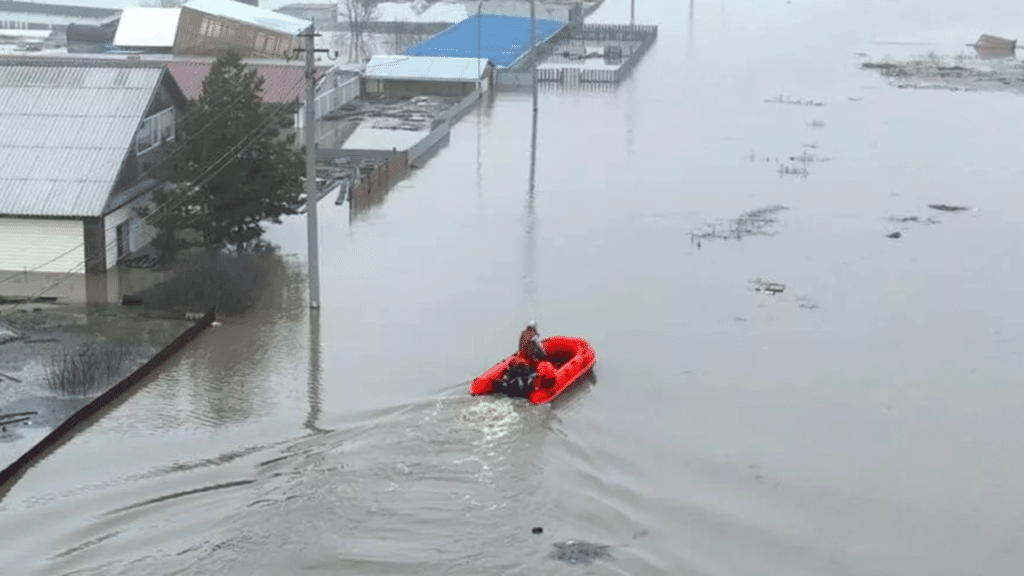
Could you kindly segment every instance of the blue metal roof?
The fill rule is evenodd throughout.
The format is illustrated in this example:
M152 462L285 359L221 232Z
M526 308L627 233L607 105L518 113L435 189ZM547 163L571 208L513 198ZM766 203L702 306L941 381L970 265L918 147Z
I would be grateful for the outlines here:
M468 18L452 26L407 50L406 55L415 56L479 57L488 59L498 68L509 68L521 59L529 50L531 31L531 18L522 17L491 15L481 15ZM537 44L542 44L566 26L565 22L535 19ZM481 39L478 45L478 29Z

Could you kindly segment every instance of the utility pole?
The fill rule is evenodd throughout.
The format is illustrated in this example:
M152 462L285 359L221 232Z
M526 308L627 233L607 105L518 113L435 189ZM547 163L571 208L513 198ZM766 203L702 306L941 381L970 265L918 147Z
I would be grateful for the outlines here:
M635 0L631 0L631 8L630 25L631 27L635 26Z
M537 53L535 11L535 6L536 0L531 0L531 42L532 80L533 102L533 111L535 115L538 109L537 68Z
M478 53L477 58L478 62L477 85L477 90L482 93L482 87L480 79L482 75L482 65L481 67L480 62L482 47L482 41L481 37L482 33L482 8L483 0L480 0L478 4Z
M315 52L329 52L325 49L315 49L314 38L321 35L316 33L312 23L307 33L298 35L306 39L305 48L299 50L305 52L306 60L305 72L306 76L306 89L304 129L306 156L306 174L305 189L307 197L308 274L309 278L309 303L311 308L316 309L320 308L317 203L319 199L316 177L316 141L315 90L316 79L315 66Z

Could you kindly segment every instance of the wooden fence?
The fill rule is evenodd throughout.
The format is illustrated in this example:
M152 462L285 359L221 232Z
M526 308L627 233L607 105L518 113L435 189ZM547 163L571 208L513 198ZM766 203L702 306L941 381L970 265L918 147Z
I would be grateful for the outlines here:
M350 189L349 194L350 208L357 213L364 211L370 207L379 204L394 185L408 174L408 155L406 151L393 153L389 159L377 163L367 173L362 174L355 186Z

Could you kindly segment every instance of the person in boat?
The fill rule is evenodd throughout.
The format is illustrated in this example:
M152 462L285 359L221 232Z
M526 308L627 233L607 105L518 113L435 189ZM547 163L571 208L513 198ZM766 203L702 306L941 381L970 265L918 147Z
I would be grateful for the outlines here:
M535 320L531 320L526 327L521 333L519 338L518 357L523 360L532 368L536 368L541 361L548 360L537 328L537 324Z
M554 381L555 371L549 360L538 332L536 321L530 321L520 335L518 351L510 363L505 380L505 393L510 395L528 397L535 387L538 377L540 386L545 387L550 386Z

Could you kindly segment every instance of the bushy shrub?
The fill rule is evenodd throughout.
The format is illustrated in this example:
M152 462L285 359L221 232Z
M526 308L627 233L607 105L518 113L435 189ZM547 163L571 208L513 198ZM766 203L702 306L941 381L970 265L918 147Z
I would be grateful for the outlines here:
M200 251L189 255L173 265L171 278L163 283L153 286L141 294L143 301L152 308L188 312L204 312L215 305L219 316L230 316L242 314L256 305L263 290L275 275L280 275L284 268L284 262L272 247L263 246L251 252L238 252Z
M119 342L100 341L87 343L76 349L62 348L55 352L45 376L45 381L50 391L66 396L87 396L104 391L118 380L128 375L136 358L135 352L126 344Z

